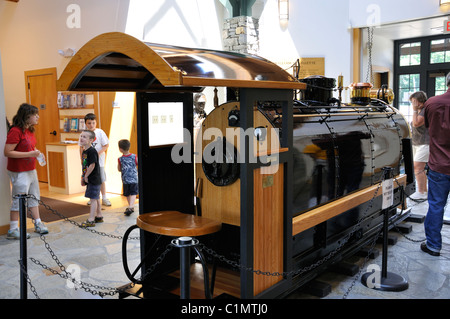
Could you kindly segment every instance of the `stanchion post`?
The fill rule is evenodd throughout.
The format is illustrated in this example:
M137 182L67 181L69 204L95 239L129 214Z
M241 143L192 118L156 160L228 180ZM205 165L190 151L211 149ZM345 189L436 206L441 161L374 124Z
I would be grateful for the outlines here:
M376 276L373 272L368 272L364 274L361 278L361 283L367 287L372 288L377 290L388 291L402 291L407 289L409 285L407 281L401 276L397 274L387 271L388 245L388 234L389 212L397 208L391 206L383 209L383 239L382 258L382 262L381 277L377 280ZM384 181L388 180L393 178L393 169L390 167L383 168L384 174ZM375 283L370 282L372 281L374 274L375 276Z
M190 248L196 245L198 241L190 237L180 237L172 241L172 245L176 247L180 248L180 288L181 292L180 295L180 299L190 299Z
M192 243L192 239L189 237L179 237L180 251L180 271L181 275L180 280L180 286L181 292L180 299L189 299L190 297L190 244ZM186 247L182 246L186 245Z
M21 263L20 272L20 299L27 299L27 240L26 217L27 208L26 201L26 194L18 194L19 200L19 208L20 230L20 265Z

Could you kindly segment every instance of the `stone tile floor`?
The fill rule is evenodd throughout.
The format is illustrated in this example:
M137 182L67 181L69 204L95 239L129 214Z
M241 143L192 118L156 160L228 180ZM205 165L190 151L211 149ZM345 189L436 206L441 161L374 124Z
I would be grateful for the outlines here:
M410 241L398 233L390 233L398 238L397 244L388 247L388 270L403 276L409 283L409 288L401 292L386 292L370 289L362 285L358 278L326 272L317 279L332 285L331 293L321 299L340 299L351 288L346 299L450 299L450 225L444 225L442 233L444 246L440 257L433 257L420 251L420 243ZM78 274L83 282L101 286L114 288L130 283L123 270L121 251L122 240L99 235L79 228L65 220L47 224L50 232L45 238L49 246L68 271ZM87 299L100 297L79 289L72 289L71 284L64 279L37 265L28 259L28 275L40 299ZM0 299L20 299L19 265L20 251L19 241L7 240L4 234L0 238ZM128 217L123 215L122 209L105 214L105 222L96 226L95 230L116 236L122 236L129 227L135 224L137 212ZM60 271L40 236L29 229L31 237L27 242L28 258L32 257L56 271ZM140 258L139 241L128 241L128 256L130 267L137 266ZM424 239L423 223L409 223L413 231L405 236L415 239ZM425 215L428 207L427 202L419 203L409 202L413 214ZM319 299L299 291L289 295L286 299ZM348 261L361 266L364 258L351 257ZM376 264L381 266L381 253L376 259L369 260L367 264ZM105 296L104 299L118 299L118 294L111 296ZM80 223L84 220L85 216L72 219ZM35 299L33 293L29 290L28 299ZM131 236L139 236L138 230L134 230ZM450 219L450 212L448 208L445 215ZM381 251L381 245L377 244L377 248ZM92 290L98 291L97 287Z
M347 299L450 299L450 225L444 225L442 230L443 246L440 257L434 257L421 251L419 243L406 239L419 240L425 239L423 223L405 222L412 227L412 232L403 235L397 232L389 232L390 237L395 235L398 239L395 245L389 245L388 252L387 270L403 277L409 282L409 288L400 292L393 292L370 289L360 283L360 275L352 288L352 284L357 276L351 277L330 272L324 273L316 279L329 284L333 287L331 293L321 299L341 299L348 291ZM367 270L367 266L375 264L381 268L382 262L382 245L378 243L375 247L381 252L376 259L369 259L363 268L364 258L353 256L346 261L357 264L364 274ZM408 206L412 208L411 214L415 214L425 216L428 209L427 201L417 203L408 199ZM292 294L287 298L298 299L317 298L299 291ZM447 206L444 218L450 220L450 210Z
M137 212L128 217L123 215L123 208L116 211L104 213L104 222L89 229L119 237L113 238L82 229L66 221L59 221L47 224L50 233L43 236L54 254L67 270L82 281L90 284L113 288L129 283L122 266L122 242L120 238L130 226L136 223ZM98 298L100 296L77 289L71 289L73 284L32 262L29 258L34 258L43 264L56 271L61 272L60 268L52 257L40 235L29 229L31 238L27 240L28 272L31 283L35 288L40 299ZM0 239L0 299L20 299L19 261L20 257L20 240L8 240L4 234ZM127 249L130 267L137 266L140 258L140 246L138 240L129 240ZM86 219L86 215L71 219L79 224ZM139 233L136 229L130 236L139 237ZM28 299L36 298L29 289ZM106 292L110 291L95 288L91 290ZM118 298L117 294L104 298Z

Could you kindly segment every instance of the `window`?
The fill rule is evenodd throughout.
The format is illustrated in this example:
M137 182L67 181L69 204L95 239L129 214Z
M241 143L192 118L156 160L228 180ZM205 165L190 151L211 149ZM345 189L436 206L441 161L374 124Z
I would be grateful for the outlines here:
M447 88L445 82L445 76L439 76L435 78L435 90L434 88L435 94L433 95L440 95L446 92L447 90Z
M431 64L450 62L450 39L438 39L436 40L432 40L431 42L430 63Z
M395 97L393 104L398 109L407 117L412 114L412 109L409 100L410 94L416 91L423 91L430 97L442 94L448 90L445 84L445 77L450 71L450 35L443 34L439 35L408 39L394 40L394 81L393 86Z
M413 112L411 106L410 108L410 103L409 98L411 94L415 92L420 90L420 74L405 74L399 75L399 86L398 105L399 111L406 117L408 118L413 115L409 113Z
M409 43L401 44L400 47L400 66L405 66L420 65L421 61L421 42L412 42L414 43Z

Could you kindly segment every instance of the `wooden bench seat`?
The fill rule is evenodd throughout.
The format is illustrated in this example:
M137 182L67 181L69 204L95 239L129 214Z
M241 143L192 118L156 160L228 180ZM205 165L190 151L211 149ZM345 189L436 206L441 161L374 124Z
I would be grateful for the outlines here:
M146 231L162 235L178 237L185 236L200 236L215 233L221 229L221 222L208 218L196 216L194 215L181 213L177 211L159 211L161 212L146 213L138 216L136 223L138 227Z

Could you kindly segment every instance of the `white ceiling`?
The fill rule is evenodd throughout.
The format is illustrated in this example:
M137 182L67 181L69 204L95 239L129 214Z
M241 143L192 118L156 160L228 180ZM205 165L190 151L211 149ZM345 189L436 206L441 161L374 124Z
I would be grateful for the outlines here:
M412 21L400 23L390 24L383 25L374 29L374 35L381 36L393 40L412 38L419 37L437 35L442 34L443 27L444 25L444 21L448 20L448 16L442 17L431 18L427 18L420 20Z

